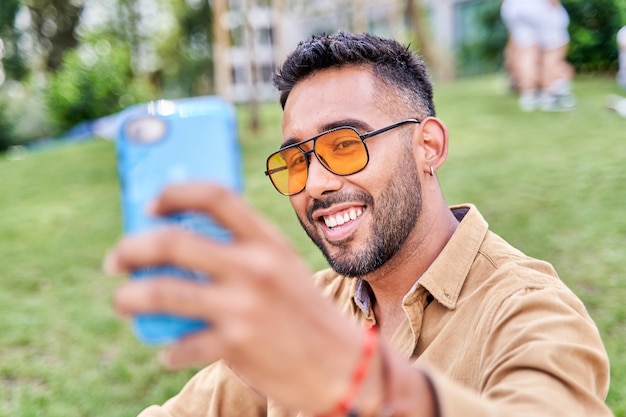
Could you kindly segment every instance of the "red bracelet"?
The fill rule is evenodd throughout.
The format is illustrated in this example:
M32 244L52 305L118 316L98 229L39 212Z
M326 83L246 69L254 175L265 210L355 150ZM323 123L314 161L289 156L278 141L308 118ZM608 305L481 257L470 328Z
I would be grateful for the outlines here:
M339 415L344 416L349 416L356 415L353 409L353 406L359 391L364 381L370 366L371 360L377 350L378 344L378 334L376 326L371 326L365 330L365 338L359 362L352 376L351 383L345 395L338 402L330 413L322 415L318 415L318 417L327 417Z

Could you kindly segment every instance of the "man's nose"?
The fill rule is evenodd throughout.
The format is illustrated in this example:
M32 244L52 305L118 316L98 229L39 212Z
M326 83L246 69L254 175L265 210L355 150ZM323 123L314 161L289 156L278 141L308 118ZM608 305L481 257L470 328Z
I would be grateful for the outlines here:
M320 162L316 155L311 155L308 170L308 174L305 191L311 198L319 198L325 193L339 190L343 186L343 181L342 177L331 172Z

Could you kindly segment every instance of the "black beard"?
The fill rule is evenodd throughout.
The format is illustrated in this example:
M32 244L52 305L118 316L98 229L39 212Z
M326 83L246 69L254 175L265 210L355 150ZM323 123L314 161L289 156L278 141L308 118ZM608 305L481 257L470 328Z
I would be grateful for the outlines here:
M401 248L414 228L421 211L422 201L421 185L413 158L405 157L405 161L399 161L396 174L387 186L383 194L375 202L370 194L363 192L353 193L349 195L337 195L324 200L315 200L307 216L307 224L298 217L302 226L310 238L322 252L332 269L342 275L349 277L361 277L369 274L379 268L392 258ZM339 249L339 253L331 255L327 242L319 235L315 234L315 221L311 215L312 211L319 208L325 208L342 201L362 202L373 215L373 227L362 250L350 249L350 239L331 243L335 249Z

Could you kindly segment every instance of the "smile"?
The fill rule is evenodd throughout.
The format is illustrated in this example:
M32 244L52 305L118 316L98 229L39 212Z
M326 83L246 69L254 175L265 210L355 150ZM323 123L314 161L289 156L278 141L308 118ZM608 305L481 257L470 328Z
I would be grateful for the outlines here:
M331 215L323 216L323 219L327 227L331 229L335 228L336 226L340 226L345 224L358 218L363 214L363 209L359 207L355 208L351 208L347 210L337 213Z

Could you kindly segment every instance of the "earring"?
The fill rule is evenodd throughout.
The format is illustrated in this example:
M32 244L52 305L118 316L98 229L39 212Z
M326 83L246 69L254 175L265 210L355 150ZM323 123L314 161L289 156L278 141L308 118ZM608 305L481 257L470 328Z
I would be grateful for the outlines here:
M434 171L433 166L430 166L430 175L433 176L434 176Z

